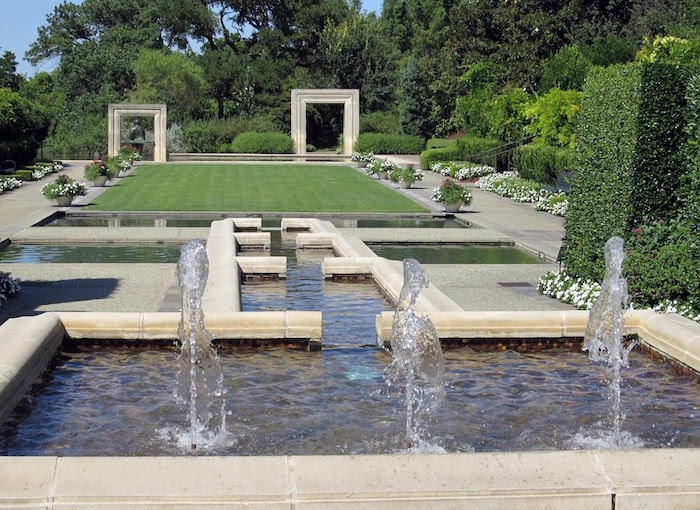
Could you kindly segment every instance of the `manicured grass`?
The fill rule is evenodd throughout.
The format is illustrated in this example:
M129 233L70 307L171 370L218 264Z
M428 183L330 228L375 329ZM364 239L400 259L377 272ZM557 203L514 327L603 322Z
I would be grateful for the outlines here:
M160 164L139 166L87 206L87 210L120 211L212 211L347 212L427 212L424 208L351 168L342 166L215 164Z

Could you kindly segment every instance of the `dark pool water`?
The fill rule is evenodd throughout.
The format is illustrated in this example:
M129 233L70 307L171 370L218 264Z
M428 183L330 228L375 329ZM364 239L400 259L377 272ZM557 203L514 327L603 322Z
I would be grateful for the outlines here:
M370 246L373 252L382 257L393 260L402 260L406 258L412 258L424 264L539 264L548 262L515 247L511 246L450 245L420 245L416 244L408 245L397 245L383 244Z
M6 248L0 251L0 261L18 263L177 263L180 255L180 245L161 245L151 244L129 245L32 245L12 244Z
M285 250L278 242L274 249L289 256L288 281L244 285L243 308L247 310L285 309L324 311L324 350L310 353L277 349L250 353L220 352L227 395L227 430L234 440L222 448L200 452L205 454L246 455L389 453L405 451L403 403L400 392L387 389L383 375L392 354L374 345L374 316L391 306L373 285L324 282L319 262L330 252ZM83 348L74 352L66 350L56 360L55 366L0 431L0 455L190 455L173 441L167 432L186 423L187 410L176 404L173 396L177 368L175 349L153 350ZM583 353L557 352L526 354L513 352L483 353L462 349L446 352L446 400L429 424L431 445L448 452L574 449L588 447L578 439L603 435L610 428L604 368L591 363ZM700 385L694 380L674 375L666 365L633 351L630 366L624 373L622 409L626 416L622 429L645 447L700 447Z

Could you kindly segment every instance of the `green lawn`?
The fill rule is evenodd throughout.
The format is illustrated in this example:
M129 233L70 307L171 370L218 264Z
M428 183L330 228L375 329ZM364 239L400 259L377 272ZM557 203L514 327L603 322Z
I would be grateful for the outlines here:
M94 200L86 209L106 211L224 211L335 212L427 212L424 208L351 168L342 166L238 164L159 164L139 166Z

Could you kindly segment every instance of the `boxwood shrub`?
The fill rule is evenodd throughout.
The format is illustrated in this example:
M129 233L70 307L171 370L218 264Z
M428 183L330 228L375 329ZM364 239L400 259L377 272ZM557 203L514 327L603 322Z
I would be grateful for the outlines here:
M274 132L268 133L246 132L237 136L231 144L230 151L236 153L278 154L284 154L293 153L294 144L292 139L288 134Z
M363 153L372 152L375 154L407 154L416 155L420 153L424 147L425 140L419 136L411 135L396 135L380 133L363 133L359 135L354 147L354 151Z
M572 152L570 149L565 149L539 144L527 144L519 147L514 151L513 158L513 162L519 174L524 178L534 180L544 184L554 184L559 173L570 168Z

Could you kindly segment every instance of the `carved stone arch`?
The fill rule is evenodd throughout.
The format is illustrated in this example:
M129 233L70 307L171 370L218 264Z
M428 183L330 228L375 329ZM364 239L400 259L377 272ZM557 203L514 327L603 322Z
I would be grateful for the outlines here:
M359 89L292 89L291 94L291 132L294 143L296 154L306 154L306 104L344 104L343 128L343 146L345 155L350 155L359 134L359 118L360 114L359 99Z
M165 104L109 104L108 111L108 155L111 156L117 155L121 147L121 120L122 116L140 117L145 116L150 116L154 117L154 138L155 142L154 151L154 162L167 162L167 156L166 138L167 122L167 108Z

